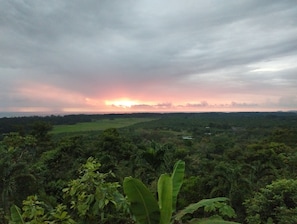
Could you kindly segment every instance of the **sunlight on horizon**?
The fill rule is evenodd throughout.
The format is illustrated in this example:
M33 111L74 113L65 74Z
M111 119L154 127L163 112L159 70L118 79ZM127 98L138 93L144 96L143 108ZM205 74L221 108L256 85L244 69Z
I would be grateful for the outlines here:
M117 100L106 100L105 103L106 106L114 106L124 108L131 108L131 107L139 104L139 102L137 101L132 100L128 99L119 99Z

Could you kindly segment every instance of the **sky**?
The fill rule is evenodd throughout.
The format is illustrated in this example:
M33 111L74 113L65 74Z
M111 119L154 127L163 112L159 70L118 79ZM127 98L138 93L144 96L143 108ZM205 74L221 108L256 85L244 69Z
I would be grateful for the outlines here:
M143 112L193 112L216 111L228 112L235 111L284 111L297 110L297 2L293 0L230 0L226 1L202 0L136 0L89 0L85 1L73 0L53 0L49 1L29 0L0 0L0 112L65 113Z

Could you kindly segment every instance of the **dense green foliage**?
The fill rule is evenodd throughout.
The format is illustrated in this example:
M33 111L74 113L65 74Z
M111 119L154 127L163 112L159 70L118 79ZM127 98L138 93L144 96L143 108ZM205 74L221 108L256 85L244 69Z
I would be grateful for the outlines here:
M296 223L296 197L297 161L297 113L191 113L169 114L140 114L78 115L38 117L0 118L0 223L21 223L20 219L29 223L135 223L124 194L123 185L125 177L132 176L140 181L153 196L157 195L158 185L163 186L157 179L163 174L162 181L167 182L175 163L180 160L186 161L185 171L181 188L177 189L173 184L173 192L180 192L172 204L172 211L176 212L205 199L228 198L228 205L234 208L236 215L231 221L243 223ZM104 125L92 131L56 133L52 131L63 125L76 125L88 121L90 126L100 124L104 119ZM219 214L217 210L207 209L198 209L186 214L181 221L191 223L190 220L208 222L202 218ZM126 124L115 130L111 124L119 122L128 119ZM128 123L135 119L143 122L137 123Z
M119 191L120 185L116 182L107 182L106 180L108 177L113 175L111 172L107 173L100 173L99 170L101 164L97 162L91 157L90 157L80 170L80 175L77 179L69 181L68 187L63 189L64 195L65 198L69 198L71 206L71 208L77 213L78 219L82 223L89 224L96 223L99 219L101 223L112 223L111 219L115 222L115 216L109 216L114 212L118 213L117 214L119 220L122 215L124 217L128 215L122 214L127 210L128 206L124 197Z
M205 211L216 211L218 215L207 218L193 219L189 223L199 223L218 222L222 224L235 223L235 222L224 221L221 216L226 216L230 218L235 217L235 211L224 202L228 199L223 197L208 199L204 199L196 203L191 204L185 208L177 212L175 211L177 196L182 185L185 168L185 163L182 161L177 161L174 167L173 173L171 175L167 174L163 174L159 177L157 190L158 196L158 202L154 197L147 187L139 180L131 177L126 177L123 185L125 194L127 195L131 210L138 224L159 224L182 223L182 219L188 214L191 214L201 208L204 208Z
M260 192L255 193L254 197L246 201L245 204L247 208L247 221L254 224L261 223L277 223L281 224L290 223L297 223L297 179L280 179L273 182L260 190Z

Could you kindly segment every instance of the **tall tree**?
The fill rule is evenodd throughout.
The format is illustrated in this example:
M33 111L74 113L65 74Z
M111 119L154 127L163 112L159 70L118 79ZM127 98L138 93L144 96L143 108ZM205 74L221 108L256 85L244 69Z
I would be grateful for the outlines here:
M0 184L1 198L0 207L7 211L12 203L20 204L22 200L26 198L26 196L36 192L37 188L36 183L36 179L32 174L29 168L29 163L34 155L35 138L31 136L21 136L17 133L11 133L6 135L0 143Z
M297 180L291 179L280 179L268 185L257 192L249 199L245 201L245 205L247 210L247 222L253 224L257 223L262 224L270 223L289 224L293 224L297 223Z

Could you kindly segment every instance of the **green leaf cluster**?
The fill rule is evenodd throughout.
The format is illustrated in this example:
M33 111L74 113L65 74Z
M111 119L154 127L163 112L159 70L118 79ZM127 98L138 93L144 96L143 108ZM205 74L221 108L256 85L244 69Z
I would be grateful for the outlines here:
M182 223L182 218L187 214L195 212L198 209L204 207L205 211L214 211L219 210L220 215L230 217L235 217L235 213L233 209L225 203L228 198L221 198L205 199L190 205L175 214L177 196L182 185L184 176L185 166L185 161L178 161L175 165L172 175L163 174L159 177L158 184L158 202L148 189L140 180L130 177L126 177L124 181L124 191L130 203L131 211L135 217L137 223L144 224L168 224L173 222ZM225 221L219 216L217 217L212 217L212 221L216 221L216 223L233 223L231 222ZM206 220L193 220L189 223L211 223Z
M282 179L275 181L265 187L260 189L260 192L254 194L252 198L245 201L245 203L247 214L246 222L253 224L271 223L288 224L293 224L297 223L297 180L293 179Z
M76 222L71 218L66 209L66 206L61 204L58 205L54 208L49 211L45 211L47 210L44 202L39 201L37 195L27 197L27 199L23 201L23 205L22 210L15 205L11 206L10 210L11 216L9 224L39 224L43 223L50 224L75 224Z
M66 199L70 199L71 207L76 212L78 217L86 223L91 223L95 220L101 220L102 223L108 219L108 215L113 211L120 211L125 210L128 206L124 197L119 191L120 184L117 182L112 182L106 181L106 178L114 176L111 172L107 173L101 173L97 170L100 168L101 164L97 162L94 158L90 157L87 161L85 165L83 165L80 171L80 177L70 182L67 188L63 189L64 194Z

